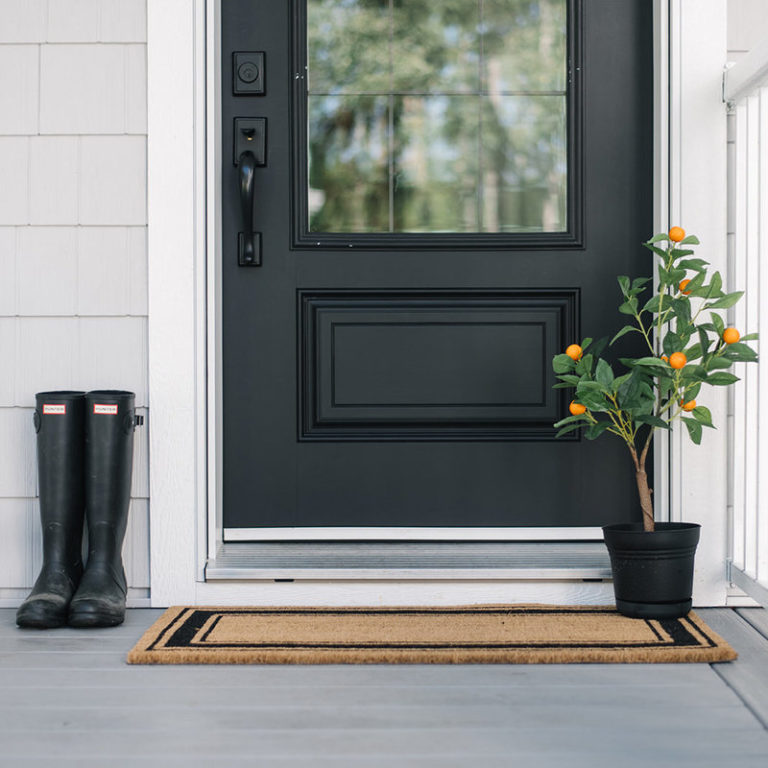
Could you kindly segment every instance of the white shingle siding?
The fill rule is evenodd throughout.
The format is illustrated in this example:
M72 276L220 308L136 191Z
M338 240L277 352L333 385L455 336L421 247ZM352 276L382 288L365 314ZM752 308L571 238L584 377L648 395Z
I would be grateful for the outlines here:
M45 389L125 388L135 391L140 412L147 416L146 89L146 0L0 0L0 531L0 603L22 599L38 572L41 556L34 433L31 420L35 392ZM136 434L131 514L124 552L132 598L145 596L149 587L148 421Z

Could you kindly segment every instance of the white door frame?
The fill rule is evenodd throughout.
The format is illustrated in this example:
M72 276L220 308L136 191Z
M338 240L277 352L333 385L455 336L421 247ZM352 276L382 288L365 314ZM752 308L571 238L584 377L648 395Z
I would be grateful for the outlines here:
M149 305L151 564L153 605L230 600L285 601L280 585L221 585L204 583L203 566L222 538L219 452L220 426L220 281L217 269L220 213L219 179L218 0L167 0L148 4L148 134ZM709 261L725 270L726 239L725 158L725 112L718 100L719 74L726 55L725 0L655 0L655 231L679 222L702 238ZM722 604L725 599L727 430L723 429L698 450L674 437L657 441L656 456L658 518L695 520L706 524L697 560L696 599L699 604ZM330 585L300 594L304 601L382 601L381 584ZM494 599L494 589L471 592L457 582L455 590L422 591L422 600ZM726 399L712 401L717 422L726 424ZM419 590L402 591L394 585L396 600L419 600ZM537 598L534 583L515 593L521 599ZM562 538L567 533L558 529L553 537Z

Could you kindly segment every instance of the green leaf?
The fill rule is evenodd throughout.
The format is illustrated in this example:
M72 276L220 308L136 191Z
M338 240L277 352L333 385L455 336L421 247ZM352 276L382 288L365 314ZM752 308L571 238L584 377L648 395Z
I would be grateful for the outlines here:
M696 343L684 351L689 362L695 360L702 356L702 351L700 343Z
M591 425L585 430L584 436L589 440L594 440L607 429L610 427L610 422L605 421L601 421Z
M727 369L731 367L733 363L733 361L723 357L712 357L708 362L707 367L712 370L719 369Z
M722 337L725 327L724 321L718 313L712 311L711 318L716 332L718 337Z
M672 300L672 310L678 320L685 325L688 325L691 321L691 308L689 299L685 298L676 298Z
M692 255L695 251L691 249L683 249L675 248L672 252L673 258L676 260L684 256Z
M640 332L638 328L630 325L626 325L614 336L610 343L611 345L620 338L626 334L632 332Z
M629 315L633 315L637 314L637 299L633 297L620 305L618 309L620 313Z
M592 341L585 349L586 352L596 358L600 356L605 348L608 346L608 337L600 337L602 338Z
M585 413L580 415L571 415L557 422L553 426L556 428L570 424L584 422L589 422L589 419Z
M744 291L737 291L726 295L714 302L705 305L705 309L726 309L735 305L741 298L744 295Z
M699 326L697 329L699 337L702 354L706 354L708 351L711 342L708 335L706 331L703 327Z
M663 350L666 355L670 355L675 352L682 351L683 347L682 339L674 331L668 331L663 340Z
M706 380L706 383L716 386L727 386L741 380L733 374L718 371L713 373L709 374Z
M700 242L696 236L692 235L688 235L679 243L682 245L690 244L699 246Z
M694 444L698 445L701 443L702 435L702 424L692 418L683 417L682 420L686 426L690 437Z
M745 344L741 343L735 343L727 346L723 356L727 357L730 360L741 362L757 362L757 354L752 348Z
M617 397L621 408L625 410L630 410L639 408L646 401L651 401L651 406L653 403L653 390L648 382L647 377L641 370L636 368L626 380L621 383L617 390Z
M589 347L593 340L591 337L587 337L581 341L582 353L586 353L588 347Z
M557 377L565 382L575 386L581 380L579 376L572 374L564 374Z
M590 374L592 369L593 356L590 354L585 354L580 360L576 362L575 370L577 374L581 375Z
M668 233L659 233L650 238L646 243L648 244L655 243L661 241L668 241Z
M669 424L662 419L652 414L646 414L642 415L635 416L635 421L641 424L647 424L654 427L670 430Z
M686 270L684 269L674 268L669 271L670 285L678 285L686 276Z
M621 275L621 276L616 277L623 295L626 297L629 293L630 289L630 280L628 276Z
M661 299L659 295L653 295L643 307L643 311L655 313L659 311L659 308Z
M649 243L643 243L644 247L653 252L662 258L666 263L667 255L666 251L653 245Z
M756 340L760 337L758 333L750 333L752 334L747 334L741 337L740 341L743 342L754 340Z
M566 373L573 370L575 366L575 362L570 357L564 353L562 353L555 356L552 363L554 372L558 374Z
M611 392L612 392L612 386L614 379L614 375L611 367L605 360L600 359L597 364L595 372L595 377L597 381Z
M686 287L686 294L690 297L706 297L708 294L708 287L703 286L707 276L706 271L701 271L694 275Z
M699 382L685 388L686 394L685 396L687 400L694 399L698 396L701 388L701 383Z
M571 432L573 432L581 428L584 425L580 423L578 424L572 424L565 427L561 429L556 433L555 438L560 437Z
M652 278L650 277L638 277L633 280L631 286L631 293L635 294L641 291L644 287Z
M691 411L691 413L696 420L705 426L714 428L710 410L704 406L698 406Z
M713 275L710 284L709 284L706 298L719 298L722 293L722 278L719 271L716 271Z
M587 390L577 393L578 401L587 407L591 411L600 412L604 412L608 410L608 405L605 399L601 393Z
M631 361L637 366L651 366L656 367L669 368L668 363L656 357L644 357Z
M679 262L676 266L682 269L693 270L699 272L705 269L709 262L699 258L694 259L686 259Z

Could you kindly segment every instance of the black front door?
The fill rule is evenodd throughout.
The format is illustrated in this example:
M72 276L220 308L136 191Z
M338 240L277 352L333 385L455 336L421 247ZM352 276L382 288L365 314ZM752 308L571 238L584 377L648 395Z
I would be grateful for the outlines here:
M226 529L329 527L591 527L635 517L632 467L617 440L555 439L551 424L567 413L568 393L552 389L551 357L582 337L610 335L619 328L617 274L644 275L652 268L639 243L652 232L652 4L644 0L228 0L222 4L224 525ZM243 188L252 172L259 267L250 265L244 244ZM257 145L266 132L264 166L239 153Z

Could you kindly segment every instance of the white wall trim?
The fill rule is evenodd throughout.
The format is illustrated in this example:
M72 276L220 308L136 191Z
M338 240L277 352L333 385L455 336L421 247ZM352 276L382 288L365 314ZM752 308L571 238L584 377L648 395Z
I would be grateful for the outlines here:
M199 317L200 290L205 284L204 260L205 206L204 150L205 122L200 106L204 93L205 0L166 0L147 3L148 77L148 223L150 443L150 545L151 597L153 605L195 601L197 539L206 532L198 530L197 513L205 500L205 421L200 418L205 412L205 317Z
M283 584L223 585L200 583L202 564L221 539L219 472L217 453L221 391L216 364L206 366L207 347L214 364L218 354L219 316L213 313L205 320L206 307L220 307L220 284L217 271L219 161L214 151L206 156L205 124L210 132L206 145L215 149L219 110L217 77L205 78L205 71L215 72L218 59L217 0L170 0L148 4L149 199L149 332L151 425L150 454L152 603L253 601L264 603L305 601L380 602L384 599L428 601L491 600L500 596L478 585L451 591L451 585L390 585L385 594L377 582L355 586L318 582L286 595ZM725 59L725 3L720 0L654 0L656 16L655 43L656 78L655 217L660 231L675 222L702 236L708 259L716 264L725 250L725 111L718 105L720 70ZM726 445L724 428L698 450L674 437L669 450L663 440L656 442L658 518L697 520L706 524L698 559L695 597L698 604L725 604ZM537 586L507 588L506 599L535 599ZM555 594L564 602L581 600L583 589L565 585ZM715 403L715 418L725 425L725 403ZM604 588L584 600L604 599ZM672 467L669 484L664 481L666 465ZM711 94L710 81L717 71L717 86ZM664 127L669 113L669 142Z

